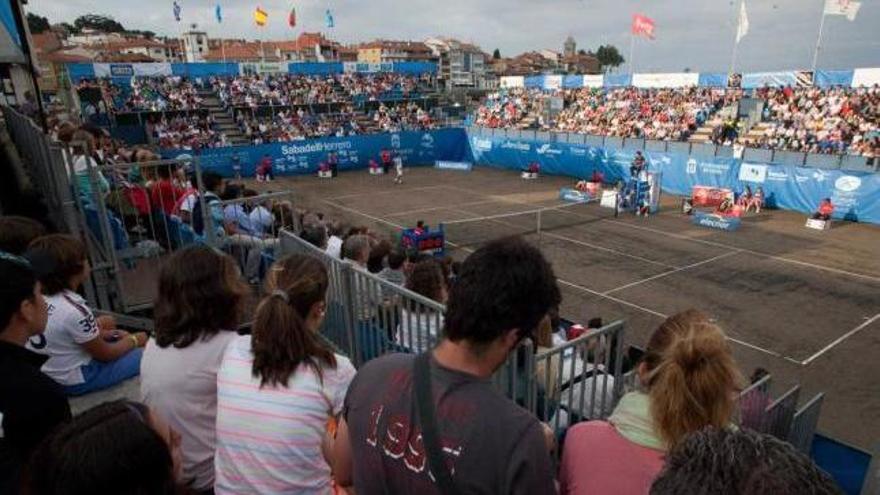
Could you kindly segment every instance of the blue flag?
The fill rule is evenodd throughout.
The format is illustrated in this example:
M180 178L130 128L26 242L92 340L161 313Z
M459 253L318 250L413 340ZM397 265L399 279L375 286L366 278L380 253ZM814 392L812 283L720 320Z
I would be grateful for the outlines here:
M222 23L222 18L221 7L218 3L215 8L215 15L218 23Z
M327 27L330 28L334 28L335 25L333 16L330 10L331 9L326 9L325 15L326 19Z
M173 1L173 13L176 21L179 22L181 21L180 15L181 13L181 8L177 1Z

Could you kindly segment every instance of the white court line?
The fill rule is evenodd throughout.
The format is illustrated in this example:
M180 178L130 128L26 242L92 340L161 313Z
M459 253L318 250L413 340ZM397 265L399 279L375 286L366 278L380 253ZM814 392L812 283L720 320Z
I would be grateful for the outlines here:
M845 340L859 332L870 325L875 321L880 320L880 312L838 338L819 351L800 363L805 366L810 364L813 361Z
M395 189L384 191L375 191L345 195L328 198L328 200L332 201L363 196L373 196L381 194L396 194L401 192L401 190ZM441 185L433 185L431 186L424 186L412 188L408 188L402 191L405 192L442 188L448 187Z
M634 303L608 295L599 292L563 279L557 278L558 283L617 303L658 317L662 319L668 318L668 315ZM374 221L400 229L406 228L401 225L348 207L342 206L329 200L323 200L323 202L331 205L345 211L368 218ZM728 336L727 339L743 346L775 357L779 357L791 362L801 364L801 362L778 353ZM474 249L458 246L453 243L448 244L472 253Z
M673 233L640 225L633 224L616 220L607 219L599 217L599 221L620 225L638 230L642 230L669 237L689 241L720 248L731 249L788 263L799 265L833 273L864 279L880 283L880 277L835 268L770 254L745 248L740 248L727 244L691 237L686 235ZM445 187L452 189L475 194L480 194L471 190L455 186L446 185ZM526 205L530 204L523 202L517 202ZM516 202L514 199L509 201ZM571 214L578 215L576 212Z
M656 265L672 269L678 269L679 267L665 263L634 255L617 250L575 239L548 232L541 232L537 234L546 236L581 245L595 249L611 253L616 255L633 259L647 263ZM477 213L472 212L458 208L449 208L449 209L476 216L475 218L466 220L477 220L481 218ZM487 220L506 225L516 227L520 226L508 222L504 222L495 218L488 218ZM530 213L529 212L521 212L511 213L510 216L514 216L521 213Z
M603 292L602 294L605 295L638 285L676 273L710 263L715 261L732 255L739 254L739 251L732 251L701 261L684 266L640 280Z
M394 213L387 214L386 216L391 217L402 216L417 213L421 213L434 211L439 210L449 209L449 206L442 206L440 207L436 207L424 208L412 210L408 210L404 212ZM479 201L464 203L458 206L469 206L485 204L494 203L497 201L495 200L483 200Z

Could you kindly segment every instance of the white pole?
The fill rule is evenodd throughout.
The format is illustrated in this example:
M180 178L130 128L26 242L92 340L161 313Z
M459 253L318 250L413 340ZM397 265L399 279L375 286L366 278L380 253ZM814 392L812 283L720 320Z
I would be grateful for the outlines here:
M825 17L824 4L823 5L823 9L819 27L819 30L811 67L811 70L814 74L816 69L823 34Z
M733 74L735 70L735 67L737 55L739 40L740 19L739 16L742 11L744 0L741 0L740 5L735 14L736 19L735 26L735 40L733 48L731 63L730 67L729 74Z
M635 35L631 33L630 54L630 61L631 75L635 73L634 62L634 53Z

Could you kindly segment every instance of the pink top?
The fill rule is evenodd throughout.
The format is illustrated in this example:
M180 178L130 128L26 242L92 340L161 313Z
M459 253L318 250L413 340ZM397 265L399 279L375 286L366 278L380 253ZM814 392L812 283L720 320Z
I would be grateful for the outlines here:
M664 452L637 445L621 436L612 424L602 421L590 421L578 424L569 429L566 437L561 464L560 481L562 494L581 494L600 495L604 494L625 495L647 494L654 479L663 467L664 459Z

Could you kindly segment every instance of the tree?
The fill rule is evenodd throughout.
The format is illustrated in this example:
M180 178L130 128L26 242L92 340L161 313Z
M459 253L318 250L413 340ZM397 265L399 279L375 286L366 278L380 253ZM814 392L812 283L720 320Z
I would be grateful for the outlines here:
M617 67L624 63L625 59L620 54L617 48L612 45L601 45L596 52L596 56L603 71L607 71L607 69Z
M74 24L75 28L79 31L86 29L91 29L102 32L109 33L117 33L124 32L125 28L111 17L102 15L92 14L86 14L75 19Z
M492 58L496 60L500 59L501 57L500 50L497 48L496 48L493 53L493 54Z
M67 32L65 33L72 34L77 34L79 33L79 29L78 29L74 26L72 24L65 22L63 22L58 24L59 28L60 27Z
M588 55L588 53L583 49L579 49L577 53L579 54L577 55Z
M26 18L29 30L33 34L38 34L50 30L50 23L46 17L39 16L29 12Z

